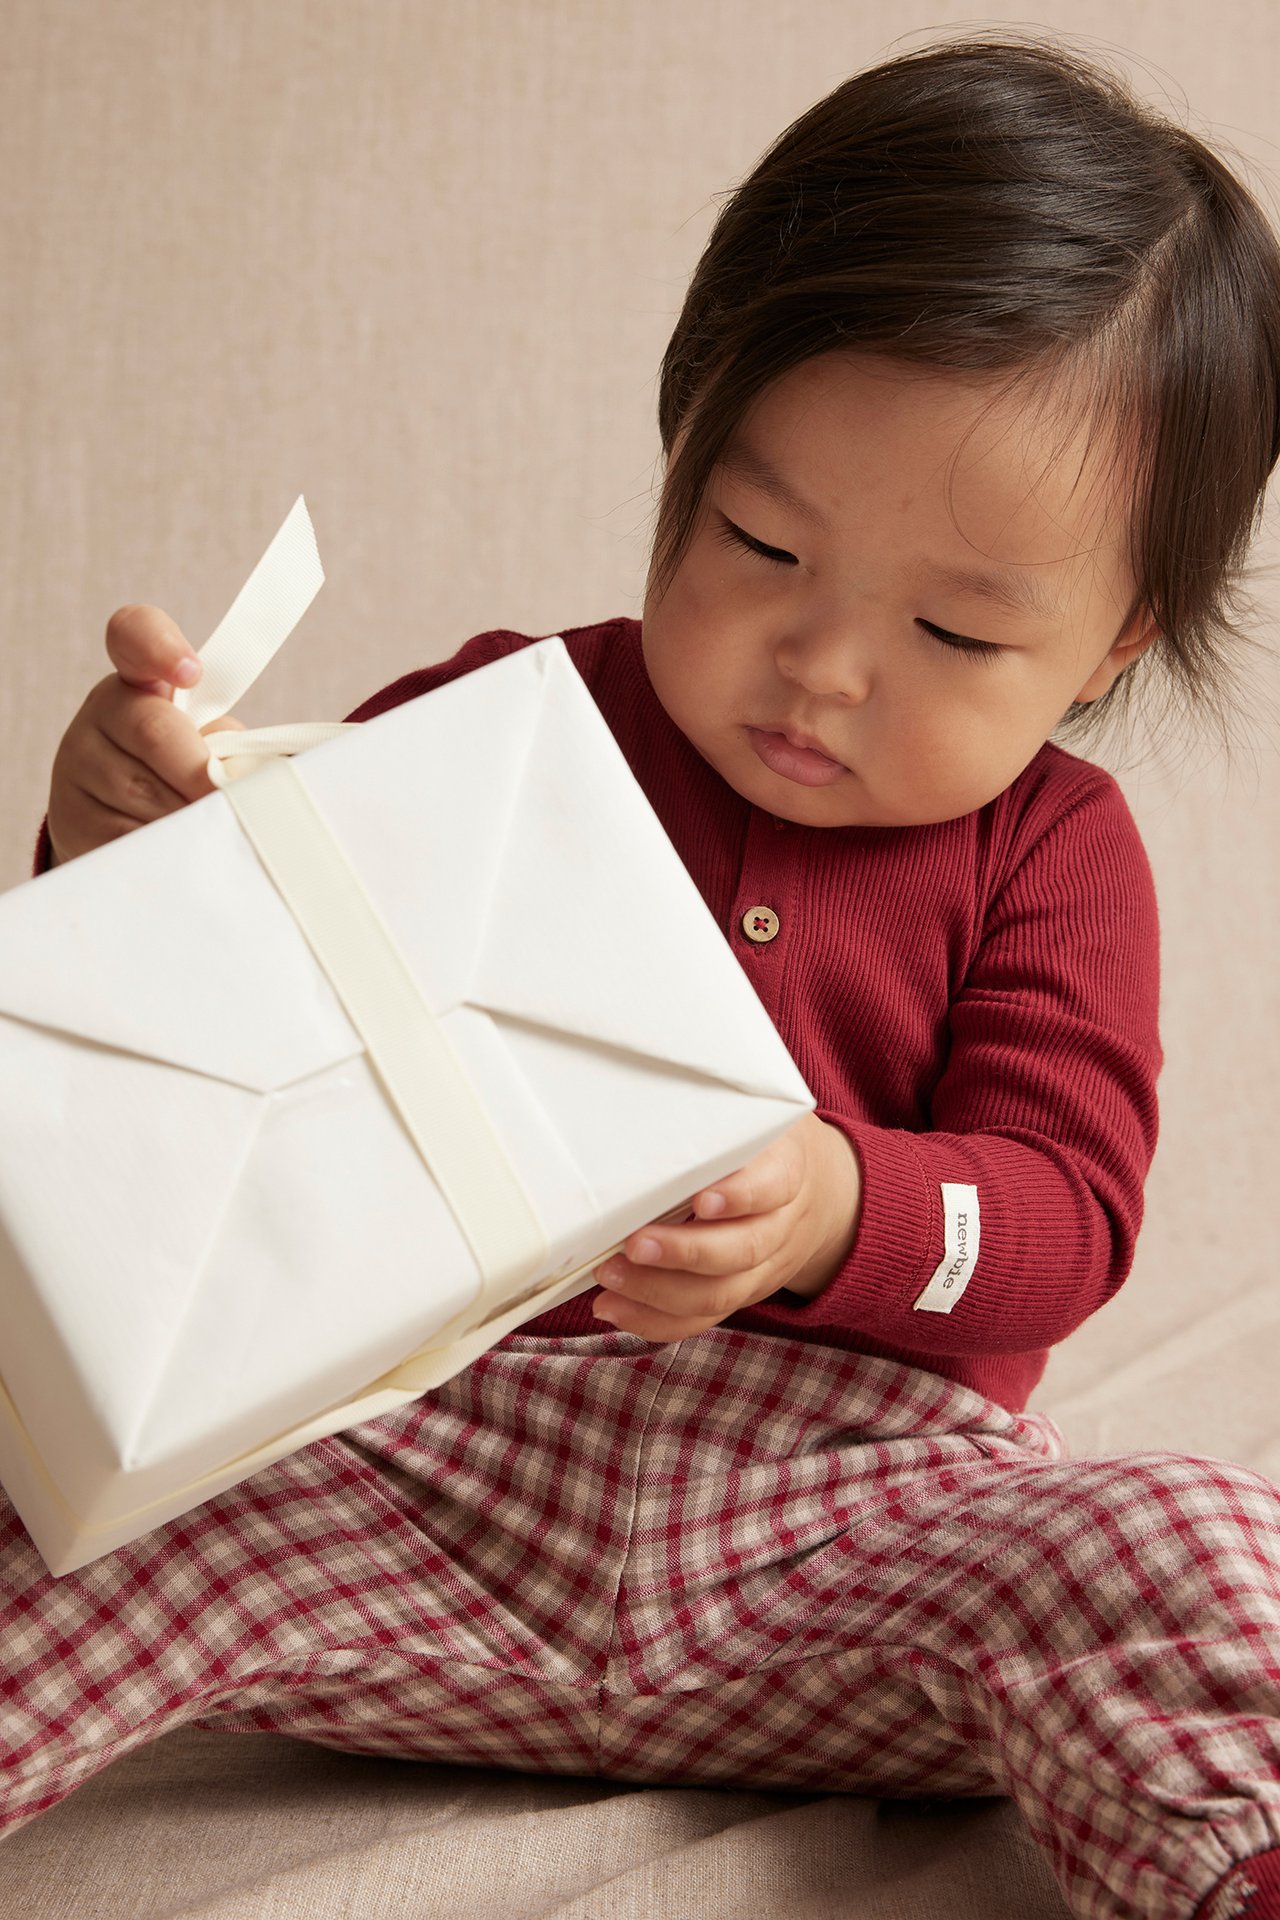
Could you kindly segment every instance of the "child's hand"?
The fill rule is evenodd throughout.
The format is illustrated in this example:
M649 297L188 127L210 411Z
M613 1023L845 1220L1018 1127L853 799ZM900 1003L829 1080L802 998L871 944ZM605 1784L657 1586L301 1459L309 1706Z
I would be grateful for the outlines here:
M713 1184L694 1198L696 1219L678 1225L658 1224L639 1230L595 1275L606 1291L593 1302L596 1317L655 1342L677 1340L704 1330L783 1288L813 1297L833 1278L852 1246L861 1202L861 1176L857 1157L844 1134L810 1113L742 1169ZM726 1203L718 1211L712 1203L719 1194ZM645 1241L657 1249L645 1259Z
M158 607L135 605L118 609L106 626L106 649L117 671L95 685L65 734L55 755L47 813L54 863L61 864L213 791L207 772L208 753L201 743L201 734L244 726L227 715L200 730L172 703L174 686L193 684L200 672L180 677L179 665L196 657L175 623Z

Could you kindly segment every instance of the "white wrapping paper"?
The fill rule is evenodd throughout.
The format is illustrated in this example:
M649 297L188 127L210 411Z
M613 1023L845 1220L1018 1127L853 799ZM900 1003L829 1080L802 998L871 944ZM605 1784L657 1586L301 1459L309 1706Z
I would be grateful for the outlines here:
M289 730L299 759L255 761L256 735L211 735L230 786L0 897L0 1476L52 1570L64 1573L180 1513L313 1438L375 1416L456 1372L512 1326L592 1284L592 1270L625 1236L755 1155L815 1102L650 807L557 636L356 727ZM493 1143L439 1180L414 1126L237 812L274 782L306 804L408 977L406 1020L422 1019L457 1063ZM234 701L314 595L316 585L250 606L236 663L212 701ZM509 1261L476 1249L501 1191L515 1237Z

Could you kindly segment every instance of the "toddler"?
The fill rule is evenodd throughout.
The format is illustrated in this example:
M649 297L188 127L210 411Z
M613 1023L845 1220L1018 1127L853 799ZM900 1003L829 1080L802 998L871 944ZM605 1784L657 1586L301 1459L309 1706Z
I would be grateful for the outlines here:
M1211 702L1232 628L1228 610L1278 451L1280 250L1257 206L1218 157L1052 43L997 36L935 45L850 78L787 129L721 211L663 361L658 414L667 462L643 615L566 630L566 647L818 1101L776 1145L697 1196L693 1219L635 1233L588 1293L530 1323L407 1410L312 1445L127 1548L55 1582L3 1507L3 1819L18 1824L139 1743L181 1724L281 1732L341 1749L548 1772L902 1796L1013 1795L1080 1920L1280 1917L1280 1489L1235 1465L1161 1452L1072 1461L1053 1422L1026 1407L1052 1347L1112 1295L1129 1273L1156 1131L1158 930L1149 863L1114 779L1061 744L1159 681ZM178 626L156 607L125 607L106 630L114 672L94 688L58 748L37 872L210 792L201 737L169 696L198 673ZM495 630L376 694L350 718L370 717L522 646L530 636Z

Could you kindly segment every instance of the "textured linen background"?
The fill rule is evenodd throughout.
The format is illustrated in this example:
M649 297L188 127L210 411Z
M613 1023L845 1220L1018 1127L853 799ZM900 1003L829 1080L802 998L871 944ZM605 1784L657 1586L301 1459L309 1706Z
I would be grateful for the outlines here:
M339 716L384 682L493 625L537 633L639 609L661 463L655 411L658 362L717 206L783 126L851 71L939 32L1002 22L1045 28L1116 60L1147 96L1238 157L1274 217L1280 193L1280 150L1269 133L1280 82L1280 11L1271 0L1115 0L971 14L942 0L916 7L823 0L274 0L6 0L0 65L0 885L24 880L58 738L107 663L102 634L112 609L135 600L163 606L201 646L300 491L306 494L329 580L302 626L238 711L248 723ZM1275 1387L1280 1291L1273 1283L1278 1018L1280 592L1268 533L1248 736L1232 767L1204 741L1187 762L1122 772L1155 866L1166 932L1164 1126L1135 1273L1118 1299L1057 1353L1041 1396L1081 1450L1162 1444L1226 1454L1280 1475Z

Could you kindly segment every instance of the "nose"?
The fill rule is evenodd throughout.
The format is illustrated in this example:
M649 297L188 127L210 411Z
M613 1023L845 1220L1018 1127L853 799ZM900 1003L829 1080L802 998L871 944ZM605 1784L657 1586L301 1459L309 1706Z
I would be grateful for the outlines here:
M828 622L791 629L775 646L775 662L781 676L817 699L852 705L865 701L872 687L872 668L868 645L861 644L847 623Z

